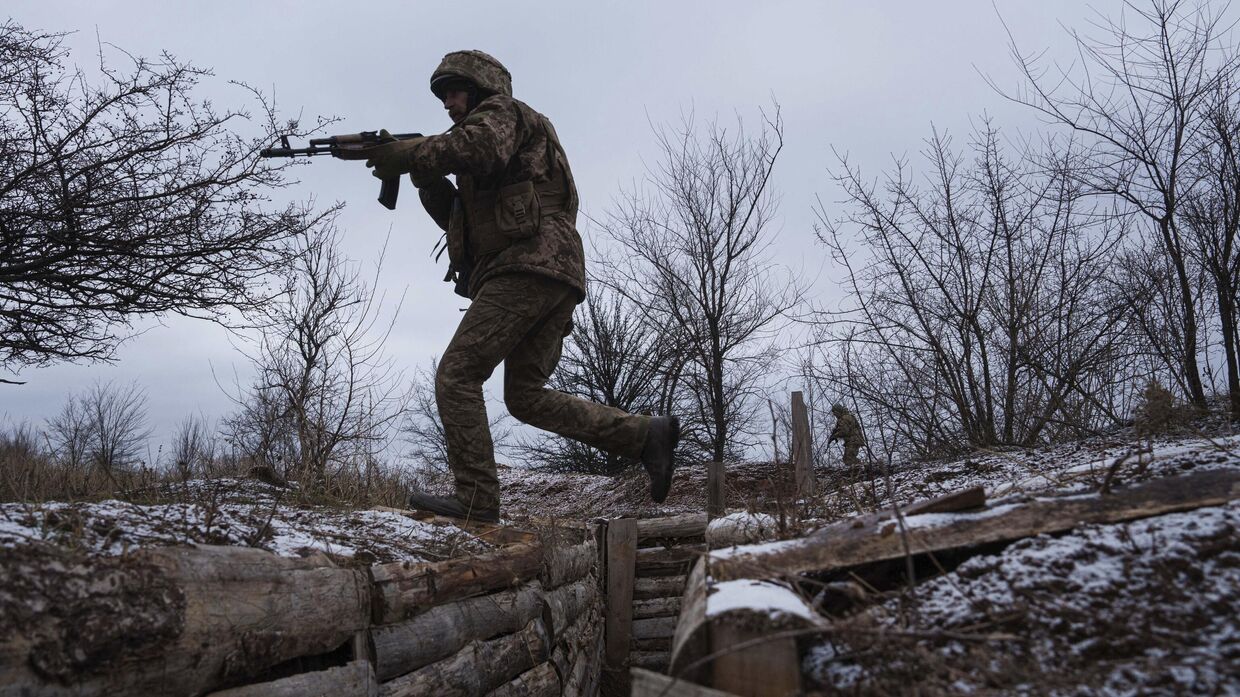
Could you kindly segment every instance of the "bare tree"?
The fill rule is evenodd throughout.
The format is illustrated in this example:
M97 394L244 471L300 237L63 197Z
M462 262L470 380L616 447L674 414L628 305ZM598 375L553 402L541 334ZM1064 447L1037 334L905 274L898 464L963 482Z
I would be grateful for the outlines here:
M747 135L739 119L733 132L713 121L700 129L690 116L676 129L657 130L661 162L650 171L646 188L625 192L601 226L617 248L603 263L607 285L645 312L648 322L665 337L675 339L686 360L679 379L691 412L685 439L715 461L736 458L757 435L754 425L759 417L761 384L778 352L773 337L790 311L801 303L802 291L769 257L777 199L770 187L771 174L783 146L783 124L776 104L773 118L763 114L763 125L757 135Z
M1182 350L1175 357L1190 399L1196 406L1206 405L1200 365L1198 296L1190 258L1192 242L1186 238L1182 217L1184 204L1190 201L1197 161L1217 134L1207 117L1221 83L1229 81L1240 65L1240 55L1223 44L1228 26L1223 20L1224 6L1197 0L1151 0L1140 5L1128 3L1118 19L1099 18L1095 25L1100 35L1092 37L1072 32L1081 60L1076 69L1062 68L1050 74L1037 60L1020 53L1013 42L1013 57L1024 75L1026 87L1009 96L1039 111L1053 122L1070 128L1090 145L1087 162L1074 173L1090 191L1114 197L1126 203L1131 213L1150 224L1173 273L1171 280Z
M301 476L315 482L325 481L332 463L343 466L349 457L358 462L375 460L373 455L387 443L404 410L407 398L401 375L382 351L399 305L386 324L382 323L382 302L360 278L357 270L338 250L336 229L330 224L314 230L294 260L291 282L284 295L269 309L270 323L262 328L250 356L258 372L254 389L237 401L243 404L254 399L261 407L254 414L266 421L256 432L269 433L268 425L285 424L295 437L297 462Z
M11 370L62 360L108 360L136 317L176 313L226 322L229 309L255 309L271 296L263 282L286 265L289 241L311 225L310 215L294 206L271 208L265 197L285 184L282 166L257 158L257 150L279 135L300 133L297 123L277 124L274 110L257 92L238 86L258 104L258 119L241 110L221 110L194 97L197 84L211 73L164 54L154 61L121 54L122 68L106 62L102 45L96 72L66 68L69 57L60 35L29 32L10 20L0 26L0 253L0 367ZM240 128L254 131L251 137L241 136Z
M217 447L213 431L201 415L191 415L182 420L175 433L172 450L172 461L177 473L183 480L188 479L198 473L207 473L215 458Z
M109 474L138 464L150 432L146 424L146 393L136 384L95 383L84 393L71 397L58 415L49 421L48 430L53 449L65 464L74 467L88 466Z
M663 414L679 411L677 402L683 395L680 385L686 359L674 335L665 334L647 320L630 301L620 294L592 285L584 308L564 346L564 355L549 384L555 389L632 413ZM521 440L517 450L527 459L549 469L600 474L615 474L635 462L613 454L605 453L575 441L550 434L540 434Z
M861 403L863 419L884 426L897 440L886 445L927 455L968 447L1035 443L1084 432L1124 416L1098 395L1102 386L1122 383L1127 319L1122 298L1099 282L1111 269L1125 220L1091 201L1072 173L1077 161L1072 151L1004 155L996 130L986 123L973 138L971 163L952 150L949 138L935 134L923 154L930 173L927 190L918 187L902 161L880 186L870 183L842 157L836 180L849 200L844 213L833 219L819 203L819 235L846 270L852 306L841 315L821 317L824 355L819 362L825 389ZM861 248L849 247L855 232Z

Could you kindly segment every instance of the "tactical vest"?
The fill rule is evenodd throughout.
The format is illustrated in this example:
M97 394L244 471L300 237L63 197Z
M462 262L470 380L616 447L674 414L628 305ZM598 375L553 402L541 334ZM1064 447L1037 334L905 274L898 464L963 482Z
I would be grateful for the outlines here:
M546 160L549 164L547 180L541 181L510 181L517 175L509 170L489 180L509 182L497 188L479 188L475 177L458 177L459 206L454 207L448 233L449 256L458 271L469 267L476 259L499 252L517 242L537 235L543 218L560 212L576 210L578 203L577 193L567 158L553 126L546 117L518 102L518 112L522 118L536 120L533 129L539 129L546 137ZM519 148L508 167L511 171L518 162Z

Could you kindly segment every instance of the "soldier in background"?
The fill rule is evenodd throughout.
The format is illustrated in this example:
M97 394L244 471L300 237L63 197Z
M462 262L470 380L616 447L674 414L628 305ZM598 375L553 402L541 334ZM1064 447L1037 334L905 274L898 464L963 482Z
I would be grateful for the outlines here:
M456 283L456 292L472 300L439 364L435 379L436 399L456 488L454 498L413 492L409 506L442 515L497 521L501 494L481 385L501 362L505 364L503 393L509 412L521 421L609 452L642 461L650 477L653 500L663 502L670 486L679 431L677 417L634 415L544 387L561 358L562 339L571 331L573 309L586 298L583 244L575 225L579 201L567 156L549 119L512 96L511 74L497 59L479 50L448 53L430 78L430 89L442 103L454 125L442 135L394 142L366 163L380 179L409 173L427 213L445 233L450 265L447 280Z
M860 425L854 415L844 405L836 403L832 406L831 411L837 420L836 424L829 437L828 445L842 439L844 445L843 460L844 464L851 467L858 463L858 455L860 448L866 444Z

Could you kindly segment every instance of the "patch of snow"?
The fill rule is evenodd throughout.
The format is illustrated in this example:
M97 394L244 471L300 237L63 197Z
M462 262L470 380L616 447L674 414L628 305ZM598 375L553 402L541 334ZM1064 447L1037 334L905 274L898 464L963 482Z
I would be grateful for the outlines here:
M705 536L708 546L745 544L755 543L773 539L777 534L777 522L773 516L762 513L734 512L710 521L707 527Z
M816 621L818 616L801 597L785 585L778 582L742 579L715 583L711 584L707 597L706 616L711 617L739 610L745 610L757 613L765 613L774 616L783 615Z

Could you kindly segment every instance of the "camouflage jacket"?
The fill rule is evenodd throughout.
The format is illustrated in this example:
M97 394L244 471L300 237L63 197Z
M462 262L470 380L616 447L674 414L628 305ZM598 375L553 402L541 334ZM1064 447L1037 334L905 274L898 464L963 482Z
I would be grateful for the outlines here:
M410 153L408 165L426 211L447 234L448 253L454 270L471 269L467 293L472 299L488 279L499 274L521 272L543 275L568 284L577 291L579 302L585 298L584 246L576 228L577 194L567 159L549 120L519 100L502 95L492 95L483 100L461 121L445 134L429 137ZM455 175L455 185L445 177Z
M859 446L864 445L864 436L858 422L853 414L846 412L838 417L834 428L829 437L830 440L838 439L842 440L846 444L855 444Z

